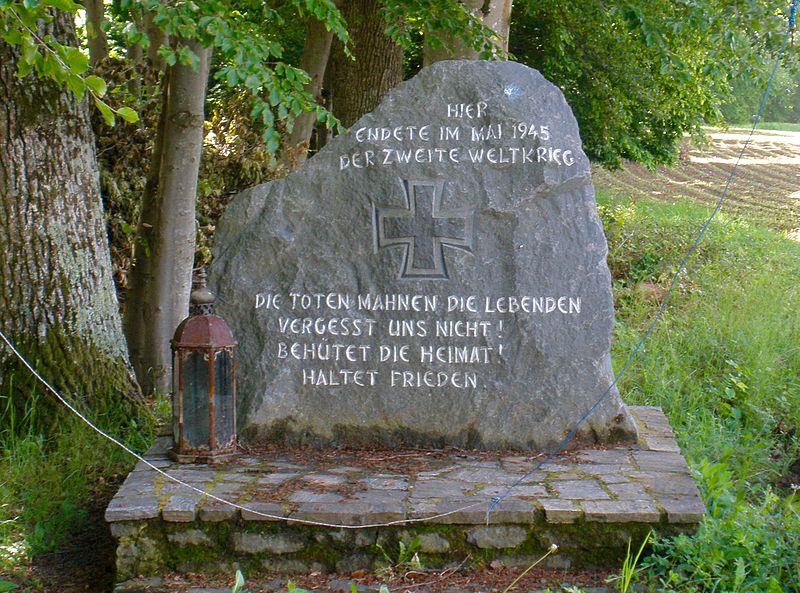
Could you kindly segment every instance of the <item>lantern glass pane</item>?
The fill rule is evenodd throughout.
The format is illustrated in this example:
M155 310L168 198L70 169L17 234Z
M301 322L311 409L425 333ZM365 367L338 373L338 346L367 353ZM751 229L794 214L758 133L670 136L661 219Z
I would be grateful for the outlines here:
M215 427L218 445L222 447L228 446L234 437L234 402L232 368L232 358L228 351L223 350L215 353Z
M179 370L180 358L180 352L174 349L172 353L173 354L172 367L173 371L172 402L173 434L173 442L177 444L180 438L179 431L179 421L180 412L178 404L180 396L179 390L180 388Z
M183 401L184 437L187 444L190 448L208 447L210 438L209 405L209 366L202 353L189 352L183 362Z

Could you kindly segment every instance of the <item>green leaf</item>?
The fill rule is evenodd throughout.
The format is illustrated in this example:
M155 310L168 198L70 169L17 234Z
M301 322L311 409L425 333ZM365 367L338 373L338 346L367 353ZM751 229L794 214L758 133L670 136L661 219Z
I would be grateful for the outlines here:
M10 581L4 579L0 579L0 593L6 593L14 589L18 588L18 585Z
M88 57L81 52L78 48L66 48L63 58L64 61L69 68L71 72L78 75L82 74L88 70L90 66Z
M10 45L16 45L20 43L22 37L20 31L17 29L12 28L3 33L2 38L4 41ZM2 1L5 0L0 0L0 6L2 6Z
M79 4L76 3L71 0L48 0L48 4L58 9L66 12L75 13L81 8Z
M97 107L100 111L103 117L106 124L110 126L113 126L115 122L115 116L113 110L104 102L97 97L95 97L94 100Z
M136 111L129 107L122 107L117 110L116 114L129 123L135 123L139 121L139 117Z
M91 75L85 78L86 86L98 97L103 97L107 90L107 86L104 80L98 76L94 75Z
M81 77L75 74L70 74L67 78L67 84L70 89L79 101L82 100L86 90L86 85L85 80Z

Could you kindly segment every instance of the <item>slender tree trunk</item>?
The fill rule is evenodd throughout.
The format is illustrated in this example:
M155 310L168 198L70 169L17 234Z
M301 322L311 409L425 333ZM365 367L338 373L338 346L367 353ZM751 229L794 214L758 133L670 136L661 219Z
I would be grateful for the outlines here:
M384 33L387 25L381 14L379 0L347 0L342 7L342 14L348 24L355 61L349 59L344 53L340 42L335 39L331 57L333 88L331 89L334 113L345 127L349 127L364 114L376 108L385 94L402 81L403 69L403 49Z
M311 16L308 21L306 42L301 59L300 67L310 75L311 79L304 89L319 102L323 101L320 96L327 64L329 59L333 35L333 31L328 31L322 22ZM296 119L293 130L286 143L287 147L282 156L282 161L285 166L292 168L302 165L307 157L309 145L316 121L314 113L304 112Z
M170 352L169 342L178 324L187 314L195 245L195 204L203 135L205 91L211 51L192 41L186 41L188 45L201 60L197 71L181 64L168 68L164 88L164 102L139 224L139 239L130 278L130 287L126 304L126 327L134 368L146 392L155 390L165 394L169 388Z
M503 53L507 53L512 5L512 0L465 0L461 2L475 15L479 17L487 27L494 31L500 39L497 46ZM426 42L423 49L423 64L426 66L439 61L451 59L477 60L479 56L478 52L470 47L461 39L448 37L444 39L440 38L436 48ZM426 40L441 35L434 32L425 32Z
M110 256L100 194L92 131L86 102L78 103L70 91L46 80L33 77L17 78L18 51L0 40L0 328L58 389L91 402L127 394L136 400L139 393L131 373L112 275ZM77 44L72 16L56 10L53 19L39 34L50 34L68 45ZM13 373L16 365L7 348L0 344L0 384ZM5 386L0 385L0 393L6 394Z
M107 37L104 29L105 15L104 4L103 0L85 0L85 6L87 18L88 44L90 58L90 62L93 67L97 67L108 55L109 50Z
M148 38L149 42L147 50L147 59L151 68L158 70L165 70L165 61L158 56L159 48L163 45L169 45L169 40L167 34L154 23L154 13L147 11L144 14L144 22L145 32Z
M142 88L142 79L144 71L144 54L142 45L138 43L133 43L127 47L126 51L128 66L128 91L136 98L140 97ZM130 9L129 14L131 19L138 29L141 29L143 20L139 9Z

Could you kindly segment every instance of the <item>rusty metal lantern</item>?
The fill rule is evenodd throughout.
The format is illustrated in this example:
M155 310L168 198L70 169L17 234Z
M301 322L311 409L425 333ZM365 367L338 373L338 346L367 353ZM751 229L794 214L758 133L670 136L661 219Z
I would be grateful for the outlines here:
M201 269L194 279L189 315L177 328L171 342L173 367L173 425L174 445L169 453L173 459L183 463L203 462L210 463L222 460L234 454L236 449L235 379L236 369L236 342L225 321L213 313L214 295L206 286L205 272Z

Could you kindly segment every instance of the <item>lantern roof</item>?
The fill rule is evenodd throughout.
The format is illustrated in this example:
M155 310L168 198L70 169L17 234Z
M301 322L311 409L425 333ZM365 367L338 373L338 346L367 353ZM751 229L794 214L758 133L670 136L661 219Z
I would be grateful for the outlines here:
M234 338L231 331L223 319L215 315L194 315L183 320L177 328L171 343L174 348L184 347L193 348L205 348L212 349L236 346L237 342Z

